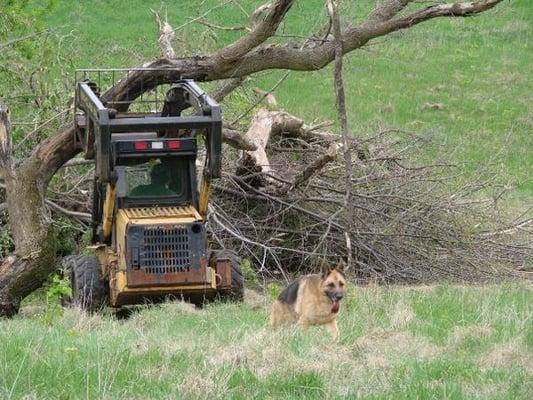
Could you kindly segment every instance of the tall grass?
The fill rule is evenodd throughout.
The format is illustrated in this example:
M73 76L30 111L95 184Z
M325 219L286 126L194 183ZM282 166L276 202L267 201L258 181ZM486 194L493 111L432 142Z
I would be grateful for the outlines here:
M79 310L69 310L51 321L45 318L46 310L35 304L24 307L20 316L0 324L0 399L29 398L113 398L221 398L331 398L398 399L432 398L527 399L531 395L533 378L531 286L524 284L508 284L499 286L363 287L352 288L340 314L340 341L334 344L323 328L272 330L267 326L269 301L258 293L248 292L245 304L212 304L201 310L180 302L150 307L137 312L128 320L121 321L105 314L88 316Z

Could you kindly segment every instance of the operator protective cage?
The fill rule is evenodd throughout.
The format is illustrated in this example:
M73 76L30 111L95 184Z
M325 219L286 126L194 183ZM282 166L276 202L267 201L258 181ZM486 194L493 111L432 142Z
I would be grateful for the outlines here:
M172 199L172 204L187 203L198 207L198 199L195 162L197 153L196 134L201 133L205 135L206 153L205 167L203 173L204 179L218 178L221 174L221 153L222 129L220 106L211 98L192 80L182 79L171 83L170 87L162 101L162 111L138 112L128 112L130 105L134 103L127 93L124 100L106 101L105 96L100 97L98 85L88 80L77 81L75 103L75 139L77 147L81 149L86 159L95 159L95 187L93 201L93 241L96 235L96 228L102 217L102 200L108 183L114 185L118 180L117 191L120 208L150 206L150 199L131 200L126 197L119 178L126 166L144 162L149 159L156 158L180 163L181 179L187 183L181 199ZM140 70L128 71L128 74L148 75L150 71ZM182 112L190 108L193 112L182 116ZM158 199L159 205L163 199Z

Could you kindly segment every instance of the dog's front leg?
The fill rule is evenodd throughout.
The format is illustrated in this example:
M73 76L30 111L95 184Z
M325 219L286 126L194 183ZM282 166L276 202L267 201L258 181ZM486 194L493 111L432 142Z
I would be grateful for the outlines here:
M338 335L339 337L337 322L338 321L334 320L327 324L326 323L326 328L331 334L334 340L338 340Z

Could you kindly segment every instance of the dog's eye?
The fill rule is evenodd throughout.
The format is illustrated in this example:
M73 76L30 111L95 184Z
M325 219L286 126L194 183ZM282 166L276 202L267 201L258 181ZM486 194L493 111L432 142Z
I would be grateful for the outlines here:
M334 288L335 284L332 282L328 284L328 287L333 288Z
M344 282L339 282L339 286L342 287L344 286Z

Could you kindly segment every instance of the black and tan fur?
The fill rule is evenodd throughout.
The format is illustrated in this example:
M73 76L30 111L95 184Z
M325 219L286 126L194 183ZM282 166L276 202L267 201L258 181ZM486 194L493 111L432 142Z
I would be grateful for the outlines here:
M324 325L331 333L335 340L338 336L337 318L339 310L339 302L344 297L346 289L346 281L344 276L339 268L325 269L321 274L316 274L306 275L292 283L282 291L277 300L273 305L271 316L271 325L275 327L282 325L295 323L301 326Z

